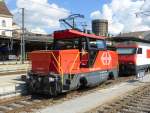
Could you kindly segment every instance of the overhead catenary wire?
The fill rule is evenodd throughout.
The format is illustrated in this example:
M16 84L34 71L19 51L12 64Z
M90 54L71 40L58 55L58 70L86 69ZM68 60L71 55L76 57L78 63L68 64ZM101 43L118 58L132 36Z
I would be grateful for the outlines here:
M143 15L144 16L150 16L150 11L149 10L145 10L144 12L143 7L144 7L147 0L141 0L145 2L141 5L141 6L138 12L134 13L136 14L136 17Z

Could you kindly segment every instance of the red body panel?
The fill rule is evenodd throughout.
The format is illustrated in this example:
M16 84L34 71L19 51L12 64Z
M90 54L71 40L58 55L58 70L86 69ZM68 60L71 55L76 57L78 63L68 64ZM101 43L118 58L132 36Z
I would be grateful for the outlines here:
M147 58L150 58L150 49L148 49L147 52Z
M133 55L119 55L118 60L119 58L119 63L122 64L126 64L131 63L132 64L136 64L136 55L135 54Z
M75 70L79 69L79 65L80 61L79 57L77 57L77 56L79 52L78 50L64 50L58 51L58 50L56 51L35 51L30 53L30 58L32 62L32 70L34 73L38 73L41 74L46 75L51 72L59 74L63 73L66 74L64 73L69 73L70 71L70 69Z
M46 75L49 73L54 73L62 75L66 74L70 74L85 73L93 71L108 70L117 69L118 67L118 59L117 52L113 51L106 51L108 50L101 51L100 49L93 60L94 64L92 64L92 68L88 68L88 63L90 55L89 54L90 50L86 52L84 53L86 54L81 54L81 52L79 52L79 49L69 49L67 50L61 50L43 51L35 51L31 53L30 54L30 58L32 62L32 69L33 73L38 73L42 75ZM101 36L97 36L93 34L89 34L85 33L75 30L65 30L63 31L58 31L54 32L54 38L57 39L64 40L62 39L73 38L81 38L83 37L99 39L103 39L106 37ZM85 65L85 66L82 65L86 64Z
M137 55L135 54L126 54L128 55L124 54L119 54L118 57L119 64L136 64ZM118 43L117 48L138 48L138 45L136 44L119 44Z
M108 70L113 69L119 68L118 67L118 53L117 55L116 51L109 51L109 52L111 56L111 62L109 66L108 65Z
M64 74L68 73L72 73L72 71L77 70L79 70L80 62L79 51L77 50L62 50L64 51L60 51L60 57L61 59L60 66Z
M119 44L118 43L117 48L138 48L137 44Z
M66 74L72 74L83 73L100 70L107 70L116 69L118 66L118 56L116 52L112 51L99 51L98 55L97 56L93 67L91 68L80 68L80 62L81 64L80 57L80 52L77 50L63 50L59 51L36 51L31 53L30 56L32 63L32 71L35 73L40 73L44 75L45 75L51 72L56 73L61 75ZM87 60L88 62L88 57L86 57L84 58L85 62Z
M41 74L42 73L43 75L43 71L45 73L49 73L49 69L52 59L51 60L49 52L45 53L46 52L42 52L38 51L40 52L33 52L29 54L30 59L32 62L32 72ZM42 59L41 57L42 54Z

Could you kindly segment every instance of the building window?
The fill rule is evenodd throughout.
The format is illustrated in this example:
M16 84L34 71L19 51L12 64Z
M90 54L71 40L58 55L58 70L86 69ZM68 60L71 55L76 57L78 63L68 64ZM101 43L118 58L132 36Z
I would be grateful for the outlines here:
M2 36L5 36L6 35L4 30L3 32L2 30Z
M6 27L6 21L4 19L2 22L2 27Z

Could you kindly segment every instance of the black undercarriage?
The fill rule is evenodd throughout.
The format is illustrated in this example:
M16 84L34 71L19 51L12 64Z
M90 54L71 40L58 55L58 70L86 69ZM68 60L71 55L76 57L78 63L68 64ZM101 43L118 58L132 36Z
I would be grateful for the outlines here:
M136 75L140 72L144 72L150 69L150 65L142 65L138 66L134 64L120 64L119 67L119 74L120 76L125 75Z
M46 76L39 76L32 74L30 74L28 79L27 80L27 86L29 93L33 93L44 94L52 95L56 95L62 92L62 85L61 78L58 76L54 76L50 75Z
M66 92L72 90L78 89L80 87L92 87L97 85L105 81L109 78L109 74L112 73L114 74L114 78L117 78L118 76L118 72L115 68L115 70L109 71L99 71L87 73L69 75L67 74L62 77L61 76L57 74L53 75L51 74L43 76L37 74L29 73L26 81L28 90L29 93L44 94L55 96L63 92Z

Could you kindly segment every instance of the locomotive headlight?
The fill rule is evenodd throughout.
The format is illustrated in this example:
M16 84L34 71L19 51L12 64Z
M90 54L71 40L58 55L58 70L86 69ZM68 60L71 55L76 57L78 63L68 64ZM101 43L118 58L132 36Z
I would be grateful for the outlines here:
M38 79L39 83L41 80L40 76Z
M26 77L28 80L30 78L28 74Z
M134 63L130 62L128 63L131 65Z
M49 82L54 82L55 79L51 77L49 78Z

